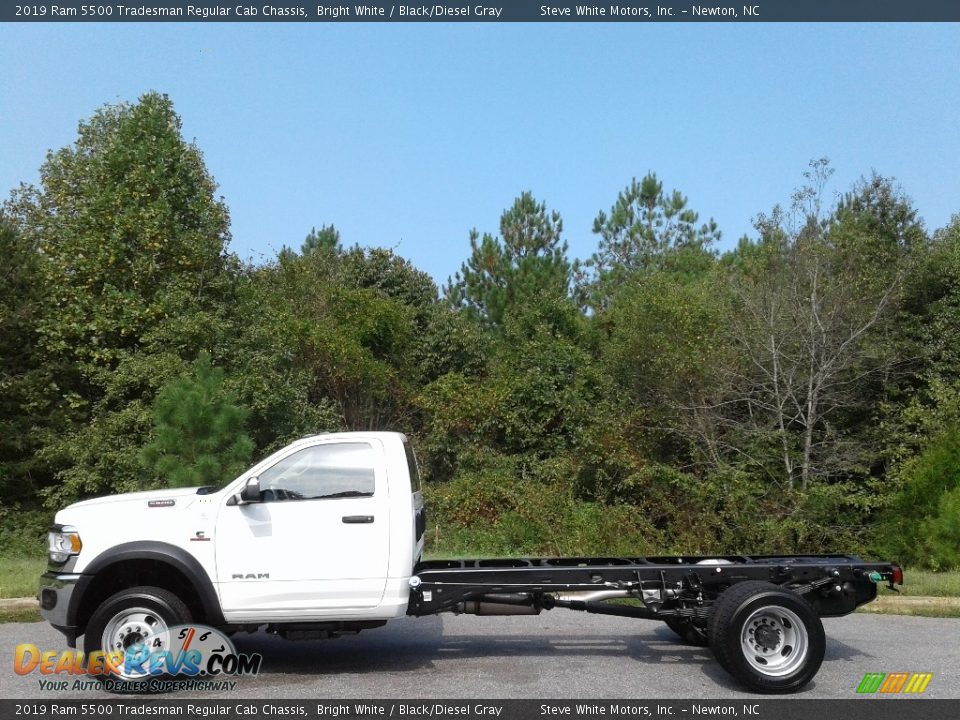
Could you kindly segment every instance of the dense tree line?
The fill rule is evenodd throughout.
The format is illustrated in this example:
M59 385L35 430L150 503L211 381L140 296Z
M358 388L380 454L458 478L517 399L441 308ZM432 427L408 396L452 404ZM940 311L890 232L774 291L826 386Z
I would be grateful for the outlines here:
M231 479L245 464L306 433L342 429L396 429L411 435L420 455L434 518L430 540L443 551L568 553L864 551L935 567L960 566L960 218L931 234L891 179L871 175L832 202L827 161L814 161L791 202L758 216L755 233L723 254L715 248L721 232L653 174L632 181L594 223L598 251L583 261L570 258L560 213L523 191L501 216L498 232L469 232L469 257L443 288L392 250L345 245L334 225L324 225L265 265L244 264L229 252L229 216L197 147L186 142L169 98L149 93L137 103L105 107L80 125L76 143L47 155L38 187L21 186L3 206L0 220L0 522L9 525L20 511L55 508L84 496L168 485L214 484Z

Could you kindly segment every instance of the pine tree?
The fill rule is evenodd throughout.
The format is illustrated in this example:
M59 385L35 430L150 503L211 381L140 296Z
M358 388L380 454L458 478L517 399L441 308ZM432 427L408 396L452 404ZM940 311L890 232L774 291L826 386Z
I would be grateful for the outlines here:
M172 381L162 388L154 404L155 439L142 453L143 463L170 487L219 486L232 479L247 466L254 446L244 429L247 412L237 405L223 386L224 372L213 366L209 355L203 352L191 367L191 374Z
M666 194L655 173L649 173L641 180L633 179L628 187L619 194L609 213L601 211L594 220L593 232L600 236L598 251L584 264L593 270L592 277L582 276L579 292L588 305L603 305L613 290L628 276L639 271L663 269L669 261L678 259L678 251L691 251L702 252L720 239L721 234L713 218L698 227L699 215L688 206L686 197L676 190Z
M301 254L308 255L319 250L324 251L336 251L340 249L340 234L333 224L322 226L319 231L314 227L306 237L301 248Z
M530 192L523 192L501 216L499 237L472 231L470 236L471 256L444 289L446 297L452 305L464 308L495 326L500 326L511 311L542 299L557 300L567 297L574 268L567 258L567 242L561 239L563 224L558 212L548 212L544 203L538 203Z

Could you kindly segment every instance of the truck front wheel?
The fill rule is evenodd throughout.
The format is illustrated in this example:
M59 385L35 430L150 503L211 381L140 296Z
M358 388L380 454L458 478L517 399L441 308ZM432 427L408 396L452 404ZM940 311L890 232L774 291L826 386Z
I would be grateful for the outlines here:
M190 611L182 601L169 591L156 587L142 586L124 590L115 594L102 603L92 616L86 628L84 639L84 648L87 659L95 651L124 653L124 661L118 664L114 673L96 675L106 690L119 693L145 691L143 687L133 687L141 681L150 681L158 676L150 674L148 664L134 662L138 656L147 657L148 653L168 651L171 640L169 630L175 626L187 624L191 621Z
M822 623L814 608L802 597L771 583L754 581L746 581L734 585L720 595L708 625L708 637L713 651L721 665L741 683L756 692L765 693L793 692L805 686L817 673L824 657L825 639Z

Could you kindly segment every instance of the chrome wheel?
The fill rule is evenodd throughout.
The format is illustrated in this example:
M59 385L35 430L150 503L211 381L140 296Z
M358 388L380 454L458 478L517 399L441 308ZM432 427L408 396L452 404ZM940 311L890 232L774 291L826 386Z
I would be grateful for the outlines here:
M160 615L154 611L143 607L133 607L117 612L105 625L101 639L101 648L106 652L123 652L124 656L132 653L135 657L143 653L148 654L153 651L166 651L168 647L168 626ZM137 679L149 674L140 664L135 668L124 662L118 669L120 677L124 679Z
M787 608L778 606L766 606L756 610L746 619L741 634L741 647L744 657L752 668L764 675L775 677L788 675L804 664L810 645L807 630L797 614Z

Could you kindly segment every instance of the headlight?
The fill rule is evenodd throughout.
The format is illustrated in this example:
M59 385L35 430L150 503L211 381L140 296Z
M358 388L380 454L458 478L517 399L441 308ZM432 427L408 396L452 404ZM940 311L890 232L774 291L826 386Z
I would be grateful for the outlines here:
M71 526L55 526L48 532L48 559L53 564L63 564L72 556L78 554L82 548L82 543L77 529Z

